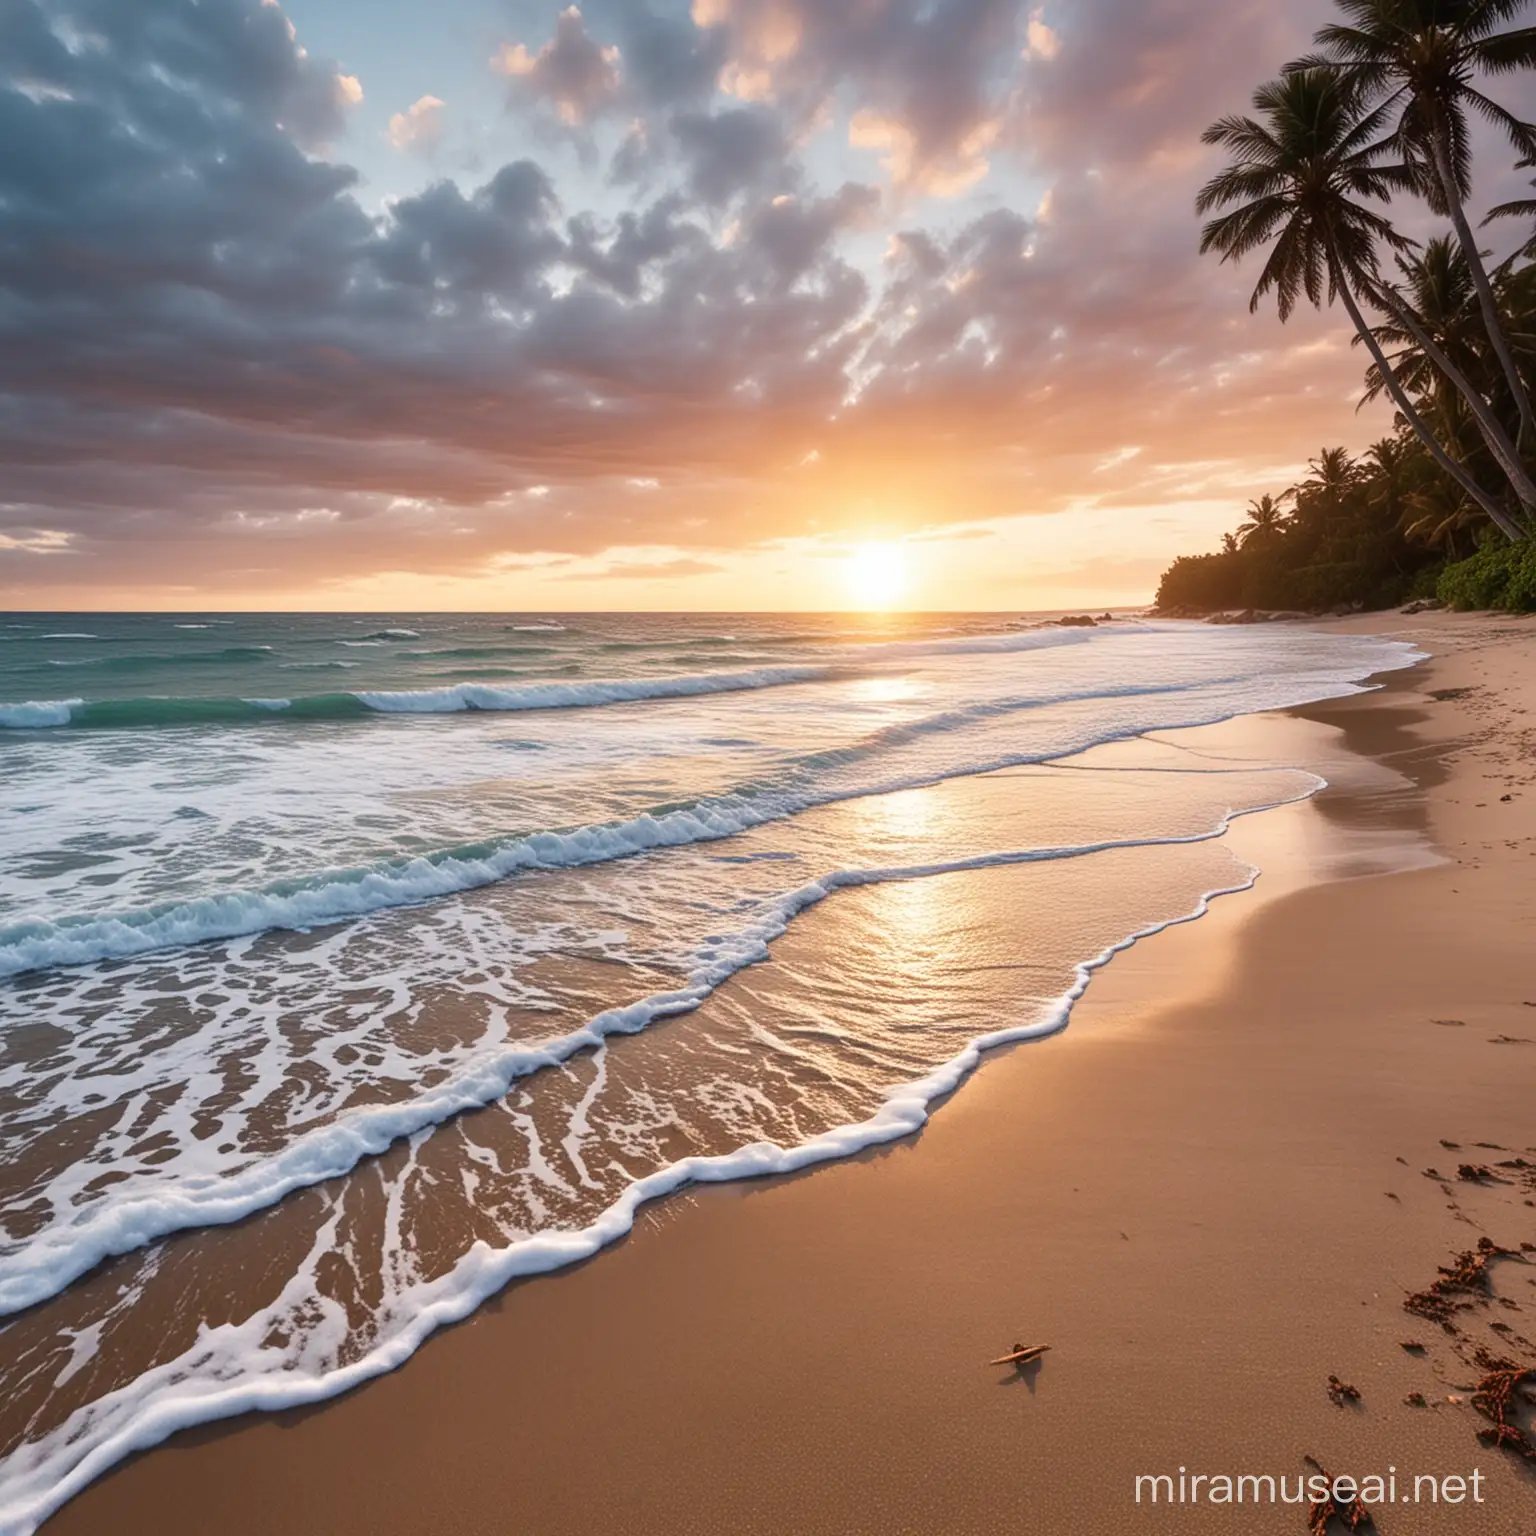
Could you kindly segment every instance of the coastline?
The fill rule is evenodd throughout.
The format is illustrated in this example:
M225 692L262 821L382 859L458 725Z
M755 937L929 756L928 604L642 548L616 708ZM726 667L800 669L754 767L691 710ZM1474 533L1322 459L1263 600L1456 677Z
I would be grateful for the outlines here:
M1012 1516L1131 1531L1150 1518L1130 1500L1132 1475L1181 1465L1294 1474L1301 1457L1487 1470L1490 1502L1457 1529L1523 1531L1536 1484L1505 1455L1478 1447L1471 1409L1409 1410L1400 1398L1433 1387L1441 1349L1416 1362L1395 1343L1424 1329L1399 1304L1484 1222L1502 1242L1536 1239L1536 1217L1504 1186L1457 1191L1458 1213L1418 1170L1440 1156L1439 1138L1528 1143L1536 1045L1489 1043L1536 1033L1536 982L1517 945L1533 914L1522 878L1536 788L1509 803L1469 793L1510 772L1452 749L1480 721L1478 696L1427 702L1431 690L1488 686L1481 634L1512 660L1521 697L1536 702L1534 627L1507 620L1382 621L1339 625L1383 633L1390 621L1438 655L1383 693L1299 712L1417 775L1421 787L1391 795L1335 793L1245 822L1233 846L1331 819L1360 831L1428 832L1455 863L1322 885L1305 857L1288 871L1268 860L1260 889L1138 946L1098 976L1064 1035L994 1055L918 1137L798 1177L694 1191L649 1208L629 1239L575 1270L519 1284L428 1344L405 1369L325 1407L193 1431L113 1472L58 1513L46 1530L707 1530L982 1530ZM1296 1512L1188 1509L1155 1517L1183 1528L1284 1529ZM1038 1373L1002 1380L979 1363L1027 1333L1055 1347ZM1330 1370L1362 1386L1361 1409L1336 1409L1323 1390Z

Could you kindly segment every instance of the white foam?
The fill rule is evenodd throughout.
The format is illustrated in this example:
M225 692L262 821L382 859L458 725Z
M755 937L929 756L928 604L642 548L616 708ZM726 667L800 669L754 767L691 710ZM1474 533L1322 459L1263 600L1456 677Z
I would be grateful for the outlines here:
M1081 691L1071 686L1055 697L1092 705L1101 699L1182 698L1190 702L1157 717L1138 711L1119 719L1100 712L1042 747L921 761L910 771L849 775L886 752L959 724L972 724L1052 700L1051 694L991 702L890 728L866 746L815 755L824 769L778 789L716 796L688 807L602 824L501 839L363 866L324 870L281 886L221 892L151 907L0 924L0 975L53 966L126 958L158 949L279 929L305 928L476 889L529 869L591 866L653 850L723 839L820 805L926 786L952 777L1026 765L1147 730L1207 724L1252 710L1283 707L1360 690L1345 671L1300 673L1242 681L1217 676L1197 685ZM1399 643L1372 649L1369 670L1411 665L1421 653ZM633 684L636 688L705 682L708 676ZM630 685L570 685L593 703L589 689ZM436 695L381 696L422 701Z
M334 1204L307 1257L274 1302L241 1322L201 1328L193 1348L78 1410L58 1428L12 1452L1 1468L0 1536L28 1536L68 1499L126 1456L159 1443L179 1430L253 1411L280 1411L327 1400L400 1366L440 1326L461 1320L514 1279L544 1273L581 1261L630 1231L639 1207L694 1182L720 1182L791 1173L911 1135L925 1125L932 1102L953 1092L991 1049L1060 1031L1095 971L1141 938L1202 916L1216 896L1250 888L1258 874L1251 869L1244 881L1206 893L1192 911L1141 929L1077 966L1073 984L1041 1017L980 1036L926 1075L886 1091L879 1111L859 1123L839 1126L789 1147L762 1140L724 1155L687 1157L629 1184L620 1198L579 1231L543 1232L499 1247L477 1240L450 1271L429 1282L407 1277L390 1305L394 1329L346 1366L317 1372L305 1366L281 1321L303 1305L322 1329L345 1333L345 1316L314 1285L318 1265L340 1242L340 1205ZM1036 850L913 868L840 872L784 896L777 910L731 944L731 954L710 964L680 992L645 1000L652 1018L693 1009L721 979L766 953L766 946L796 915L844 885L908 879L1064 854L1063 850ZM600 1017L571 1039L571 1051L599 1043L605 1033L644 1026L625 1008ZM1211 832L1181 843L1221 836L1226 823Z
M761 689L826 679L836 674L827 666L785 666L735 673L715 673L652 679L629 679L567 683L549 682L508 689L476 684L464 684L448 688L397 692L358 692L354 696L370 708L387 713L451 713L474 710L503 712L588 707L621 703L684 698Z
M48 728L69 725L74 707L83 707L84 699L75 698L70 700L0 704L0 727L14 729Z
M601 1013L577 1030L537 1044L496 1051L405 1102L352 1111L295 1141L277 1154L217 1180L186 1180L169 1187L111 1198L81 1212L69 1226L49 1227L0 1261L0 1315L15 1312L50 1296L109 1256L125 1253L175 1231L237 1221L299 1189L340 1176L397 1140L502 1097L514 1080L558 1064L614 1033L637 1033L655 1020L694 1010L732 974L769 956L769 946L799 913L841 888L1080 857L1118 849L1190 845L1220 838L1236 817L1312 795L1325 781L1311 774L1300 796L1226 814L1210 829L1180 836L1121 839L1063 847L1023 849L913 866L836 871L777 898L753 925L705 945L684 987Z

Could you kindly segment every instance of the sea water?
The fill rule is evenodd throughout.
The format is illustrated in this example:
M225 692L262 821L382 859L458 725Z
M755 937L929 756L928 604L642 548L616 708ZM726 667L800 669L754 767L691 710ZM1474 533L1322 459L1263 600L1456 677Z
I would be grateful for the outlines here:
M1355 692L1367 677L1417 659L1407 644L1283 625L1232 629L1123 619L1090 628L988 616L16 615L0 621L0 1403L0 1530L23 1532L117 1459L190 1423L319 1400L402 1362L437 1325L462 1317L511 1278L571 1263L627 1230L639 1204L688 1183L795 1169L911 1133L990 1047L1059 1029L1094 967L1124 944L1254 880L1221 840L1232 818L1310 795L1321 780L1295 765L1229 761L1179 747L1169 730ZM1144 741L1137 760L1095 758L1098 745Z

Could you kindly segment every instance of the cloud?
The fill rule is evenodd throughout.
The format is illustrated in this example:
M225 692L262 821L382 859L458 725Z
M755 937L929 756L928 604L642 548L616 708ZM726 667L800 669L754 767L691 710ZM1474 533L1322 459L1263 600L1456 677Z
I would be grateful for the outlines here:
M1026 30L1026 45L1023 56L1027 59L1050 60L1056 57L1060 49L1060 37L1044 20L1044 10L1037 9L1029 14Z
M594 570L578 573L564 573L551 579L566 581L621 580L668 580L723 573L726 567L715 562L688 557L650 560L641 559L612 561Z
M777 0L589 1L593 29L568 9L538 53L512 51L511 88L605 135L631 123L647 176L604 188L595 208L561 158L512 160L471 181L440 176L372 211L358 201L358 174L322 147L340 135L348 97L336 62L306 52L280 7L255 0L9 0L0 66L0 593L29 603L176 580L212 593L412 571L463 575L567 558L617 578L785 540L834 537L878 522L896 538L1066 508L1251 495L1273 465L1302 461L1321 441L1379 431L1380 417L1349 414L1361 367L1338 320L1301 315L1288 327L1245 311L1252 274L1200 261L1191 196L1209 167L1198 130L1306 39L1313 3L1277 10L1253 0L1088 0L1042 14L987 0ZM401 114L419 148L443 109L427 96ZM838 185L852 160L824 124L865 140L863 178ZM742 70L766 72L763 99L741 99ZM934 217L918 192L960 194Z
M721 83L742 97L777 102L797 133L835 110L841 100L853 100L851 138L856 146L882 150L887 171L898 184L950 196L986 175L986 152L1000 134L1013 86L1022 20L1016 0L871 0L856 6L829 6L818 0L702 0L693 7L694 18L727 39Z
M440 143L442 135L442 112L446 104L439 98L429 94L421 97L404 112L393 114L389 121L386 135L390 143L398 150L431 150Z
M719 206L740 194L765 185L776 188L789 185L794 177L783 126L777 115L760 107L729 108L715 113L683 113L673 119L672 130L687 167L687 184L694 196L704 203Z
M977 123L963 139L944 155L922 155L917 132L901 119L870 110L854 112L849 125L849 141L852 146L882 151L881 165L897 187L916 187L937 196L954 197L985 177L990 167L985 153L995 143L1002 125L1002 118L989 118Z
M620 93L620 52L616 46L601 46L587 33L580 9L573 4L558 15L553 36L535 55L523 43L504 44L492 60L493 68L510 79L518 93L552 104L562 121L573 126L588 122L617 100Z
M73 541L73 535L63 531L41 528L18 528L8 533L0 532L0 554L17 553L28 555L45 555L58 554L67 550Z

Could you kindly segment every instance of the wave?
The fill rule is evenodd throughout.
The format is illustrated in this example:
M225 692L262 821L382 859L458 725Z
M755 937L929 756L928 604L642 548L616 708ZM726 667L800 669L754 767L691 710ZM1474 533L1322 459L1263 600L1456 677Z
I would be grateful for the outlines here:
M364 638L368 640L380 641L421 639L419 632L405 628L386 628L371 633Z
M168 725L270 723L276 713L285 721L364 719L369 713L422 714L574 708L705 695L824 680L843 674L838 667L823 663L655 678L571 683L533 683L514 689L462 683L440 689L333 693L294 698L283 702L232 697L148 697L85 702L80 699L0 704L0 729L34 729L66 726L121 729ZM1013 633L962 639L880 643L852 647L844 654L873 661L947 655L1011 653L1092 642L1089 631L1057 631L1025 634ZM218 652L190 653L204 660L264 659L268 647L231 647ZM103 665L142 666L145 658L119 658ZM347 646L383 646L383 640L341 640ZM512 626L535 630L552 626Z
M449 688L396 692L360 692L356 696L370 708L388 713L440 713L479 709L500 711L582 707L680 698L752 690L829 679L837 674L826 666L791 666L732 673L707 673L666 678L562 683L534 683L518 689L499 689L463 684Z
M216 723L248 723L270 719L275 709L291 720L340 720L365 718L371 714L439 714L478 711L501 712L578 708L684 698L826 680L839 674L827 666L787 666L732 673L707 673L664 678L580 682L541 682L510 689L467 683L430 690L338 692L283 700L212 697L154 697L86 702L80 699L0 704L0 729L31 729L62 726L119 728Z
M789 781L659 808L627 820L499 837L410 857L318 872L307 878L121 912L26 920L0 926L0 976L63 965L83 964L277 929L302 929L465 893L532 869L587 867L661 849L717 841L828 804L923 787L957 776L974 775L1046 761L1148 729L1208 724L1234 713L1228 702L1175 713L1163 722L1087 730L1072 744L1006 752L914 772L833 784L821 777L826 769L856 766L911 741L1046 704L1148 694L1181 694L1202 685L1183 685L1035 695L947 711L875 733L854 746L794 759ZM1356 684L1339 681L1298 690L1298 698L1355 690ZM415 708L428 708L437 693L408 695ZM570 685L575 690L603 685Z
M478 1240L446 1275L405 1287L390 1309L399 1326L360 1357L323 1375L292 1368L280 1343L279 1302L239 1322L202 1328L192 1349L77 1411L57 1429L12 1453L0 1528L24 1536L115 1463L184 1429L253 1411L279 1411L331 1399L400 1366L441 1326L462 1320L514 1279L549 1272L580 1262L630 1232L639 1208L694 1183L719 1183L796 1172L912 1135L923 1127L935 1102L955 1092L990 1050L1060 1032L1096 972L1141 939L1204 915L1215 898L1251 888L1259 871L1251 869L1244 881L1205 893L1192 910L1141 929L1075 966L1074 982L1040 1017L983 1034L924 1076L888 1089L879 1111L861 1122L839 1126L792 1146L757 1141L728 1154L690 1156L635 1181L588 1226L574 1231L547 1231L498 1248ZM603 1015L546 1049L553 1065L615 1033L635 1031L653 1020L690 1011L742 966L767 957L768 947L799 914L845 886L918 878L1096 850L1081 849L986 855L949 864L837 872L781 897L760 921L731 940L728 953L705 963L684 988ZM424 1101L362 1112L375 1120L367 1145ZM505 1093L516 1072L497 1088L506 1060L483 1078L489 1101ZM1210 832L1172 843L1218 838L1239 811ZM336 1236L323 1229L316 1254Z
M683 986L602 1012L572 1032L534 1044L498 1048L408 1101L351 1110L240 1172L213 1181L201 1180L108 1201L62 1229L27 1241L0 1259L0 1316L21 1310L53 1295L105 1259L125 1253L177 1231L236 1222L300 1189L343 1175L393 1143L502 1098L514 1081L556 1066L614 1034L637 1034L656 1021L693 1011L736 972L769 958L769 947L803 911L841 889L1028 864L1047 863L1136 848L1186 846L1220 839L1236 818L1308 798L1326 783L1319 776L1297 772L1312 782L1295 796L1248 809L1230 811L1204 832L993 852L919 865L837 870L766 902L758 919L739 931L715 937L702 946Z
M125 672L166 667L221 665L269 661L273 650L269 644L226 647L215 651L191 651L176 653L154 653L138 655L121 655L85 660L49 661L43 664L49 666L89 666L112 672Z
M285 700L226 697L151 697L90 701L80 699L0 705L0 729L27 729L64 727L129 729L147 727L207 724L237 724L271 720L279 709L285 718L316 720L366 718L370 711L352 694L340 693Z
M37 638L44 640L94 640L100 638L94 634L79 632L57 632L42 635Z
M64 701L35 702L0 705L0 729L34 729L70 725L74 709L85 707L82 699L69 699Z
M406 651L399 654L408 659L449 659L460 660L493 659L510 656L523 657L562 654L555 648L546 646L511 644L507 645L478 646Z

